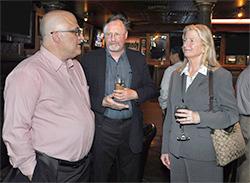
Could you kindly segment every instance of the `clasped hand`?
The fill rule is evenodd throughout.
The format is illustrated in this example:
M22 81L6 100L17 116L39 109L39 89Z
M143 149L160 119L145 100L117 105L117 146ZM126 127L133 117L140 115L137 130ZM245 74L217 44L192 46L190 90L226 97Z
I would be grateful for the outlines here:
M196 124L200 123L200 117L198 112L196 112L186 109L178 109L175 114L176 117L178 117L176 120L176 122L179 122L181 124Z
M114 92L112 94L105 97L104 98L102 104L104 107L108 107L113 109L120 110L124 109L129 108L129 105L127 104L122 103L122 102L131 100L139 98L136 91L129 88L125 88L121 90L114 90Z

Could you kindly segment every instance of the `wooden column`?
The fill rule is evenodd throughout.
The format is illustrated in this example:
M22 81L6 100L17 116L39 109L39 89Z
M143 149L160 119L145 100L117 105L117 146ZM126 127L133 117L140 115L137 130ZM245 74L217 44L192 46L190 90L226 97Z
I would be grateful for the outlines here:
M168 33L166 33L166 38L167 36L166 41L166 61L165 61L169 66L170 64L170 57L169 59L170 55L170 34Z
M150 37L150 33L146 33L146 41L147 39L146 44L146 59L149 60L150 58L150 46L151 42Z

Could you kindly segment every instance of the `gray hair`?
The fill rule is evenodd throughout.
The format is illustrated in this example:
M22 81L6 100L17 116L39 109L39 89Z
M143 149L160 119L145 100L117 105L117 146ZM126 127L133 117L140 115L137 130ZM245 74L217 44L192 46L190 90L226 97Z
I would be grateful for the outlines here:
M114 14L110 17L109 18L106 22L104 26L103 31L105 34L107 25L108 24L113 21L120 20L123 24L125 28L127 31L130 30L130 22L125 15L124 15L120 13L118 14Z

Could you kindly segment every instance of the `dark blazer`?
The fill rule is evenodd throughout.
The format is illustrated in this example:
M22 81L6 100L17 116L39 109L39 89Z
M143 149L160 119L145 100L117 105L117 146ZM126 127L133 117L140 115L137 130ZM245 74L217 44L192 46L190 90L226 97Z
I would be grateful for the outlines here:
M211 161L215 160L215 154L210 133L212 129L218 129L225 128L230 126L239 120L239 116L234 93L234 89L232 83L232 77L231 73L223 68L218 68L213 75L213 89L214 97L213 111L209 111L209 98L208 77L199 73L198 74L183 96L185 103L190 110L199 112L200 117L200 123L198 124L184 125L184 130L186 135L190 136L190 140L182 142L176 140L177 136L180 136L180 131L179 124L175 120L174 113L175 107L181 103L182 94L181 89L181 78L180 73L174 72L171 78L169 89L169 95L167 107L167 114L164 123L163 132L162 153L171 153L178 157L181 156L188 159L207 161Z
M132 123L130 133L130 141L129 139L131 149L134 153L138 153L142 150L143 136L143 117L142 113L139 108L139 104L140 104L149 99L156 96L156 91L155 86L150 76L147 64L143 55L136 51L131 50L127 49L126 52L131 68L132 72L132 77L131 88L137 92L139 98L132 101L133 114L132 119ZM96 118L96 125L101 125L102 120L105 109L102 105L102 101L105 96L105 84L106 62L106 49L99 49L87 53L83 55L80 60L84 70L89 87L89 91L92 110L95 112Z

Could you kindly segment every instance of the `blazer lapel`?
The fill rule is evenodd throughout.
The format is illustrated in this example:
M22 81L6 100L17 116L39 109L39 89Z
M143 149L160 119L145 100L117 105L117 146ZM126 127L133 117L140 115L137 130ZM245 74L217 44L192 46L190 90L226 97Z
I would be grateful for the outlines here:
M207 76L204 75L200 73L198 73L198 74L195 78L191 84L188 88L186 92L185 92L187 96L189 94L187 93L194 92L198 89L197 88L206 83Z
M134 78L135 79L134 75L136 72L135 68L136 68L135 62L136 64L136 62L132 60L136 58L132 58L132 57L131 53L129 49L126 49L126 52L130 66L131 68L132 74L131 89L132 87L133 89L135 82Z

